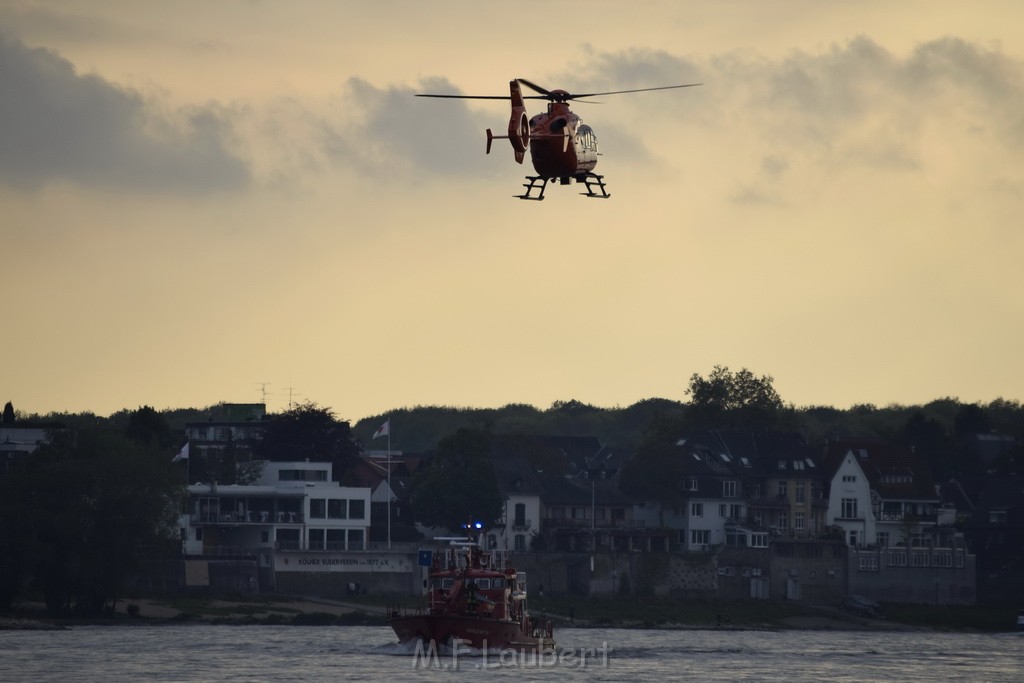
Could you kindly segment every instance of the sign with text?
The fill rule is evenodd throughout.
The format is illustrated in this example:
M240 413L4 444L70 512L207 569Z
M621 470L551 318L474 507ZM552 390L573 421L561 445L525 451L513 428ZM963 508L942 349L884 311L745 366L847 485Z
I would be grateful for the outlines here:
M279 552L275 554L275 572L380 572L401 573L414 571L414 563L408 555L378 553L353 554L347 553Z

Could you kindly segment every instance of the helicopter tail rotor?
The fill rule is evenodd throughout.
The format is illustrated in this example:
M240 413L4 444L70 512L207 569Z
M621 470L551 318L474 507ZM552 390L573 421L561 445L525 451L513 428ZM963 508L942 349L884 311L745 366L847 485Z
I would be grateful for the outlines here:
M530 124L520 86L518 80L512 80L510 86L511 112L508 127L508 135L504 136L494 135L491 129L487 129L487 154L490 154L493 139L508 139L513 149L515 158L518 163L522 164L530 141Z

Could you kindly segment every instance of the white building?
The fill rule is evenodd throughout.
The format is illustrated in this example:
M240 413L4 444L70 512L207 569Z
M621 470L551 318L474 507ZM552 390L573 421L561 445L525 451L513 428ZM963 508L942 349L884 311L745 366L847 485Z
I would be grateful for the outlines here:
M280 550L341 551L366 549L371 512L369 488L342 487L332 480L332 464L317 462L266 462L259 480L253 485L190 485L187 511L180 519L184 555L196 557L258 557L260 567L272 567L274 552Z
M831 480L826 523L843 529L845 538L848 544L855 547L875 543L877 538L876 520L872 507L871 486L868 478L853 450L848 450L839 463Z

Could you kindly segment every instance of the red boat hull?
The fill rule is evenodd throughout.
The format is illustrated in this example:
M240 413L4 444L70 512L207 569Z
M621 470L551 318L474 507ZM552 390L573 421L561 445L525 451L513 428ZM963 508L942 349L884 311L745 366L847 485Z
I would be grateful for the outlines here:
M390 617L389 623L402 643L421 641L438 645L450 645L457 639L463 644L476 649L492 651L510 649L541 652L554 649L555 644L553 639L544 635L535 636L524 632L519 623L469 615L410 615Z

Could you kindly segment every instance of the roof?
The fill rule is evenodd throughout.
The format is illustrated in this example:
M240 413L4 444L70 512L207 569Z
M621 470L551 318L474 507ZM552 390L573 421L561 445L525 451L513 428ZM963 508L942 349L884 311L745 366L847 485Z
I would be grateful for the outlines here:
M849 452L855 455L871 486L884 499L938 500L939 496L932 478L931 469L923 456L911 447L892 445L878 437L856 437L839 439L826 444L824 459L825 468L831 479Z
M543 492L539 476L533 467L522 456L494 454L493 458L495 473L500 491L505 495L539 495Z
M753 477L797 476L793 472L798 472L812 478L823 477L819 454L807 445L798 433L760 432L732 430L709 430L689 435L679 441L689 456L684 465L687 474L709 474L718 476ZM704 461L704 466L690 461Z
M546 505L558 505L587 506L594 505L602 507L613 506L631 506L633 502L631 498L625 495L612 485L605 481L573 479L555 476L546 476L541 481L543 489L542 499Z

